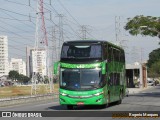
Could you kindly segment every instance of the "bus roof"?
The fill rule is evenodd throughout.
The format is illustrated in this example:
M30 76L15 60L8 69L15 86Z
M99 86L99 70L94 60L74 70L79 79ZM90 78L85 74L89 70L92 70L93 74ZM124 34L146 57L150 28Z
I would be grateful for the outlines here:
M100 44L104 43L107 43L113 46L122 50L125 50L123 48L110 42L103 40L76 40L72 41L69 41L63 42L67 44L67 43L71 44L72 43L102 43Z

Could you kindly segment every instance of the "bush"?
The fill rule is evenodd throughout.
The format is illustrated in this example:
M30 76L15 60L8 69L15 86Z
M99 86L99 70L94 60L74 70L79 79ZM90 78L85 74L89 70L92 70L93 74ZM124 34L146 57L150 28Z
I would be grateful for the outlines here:
M155 82L155 86L156 85L160 83L157 79Z

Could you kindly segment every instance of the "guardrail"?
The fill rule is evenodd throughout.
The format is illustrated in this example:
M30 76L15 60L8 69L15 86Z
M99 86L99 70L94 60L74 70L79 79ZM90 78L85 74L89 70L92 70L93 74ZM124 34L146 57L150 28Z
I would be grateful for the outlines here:
M11 106L12 105L21 104L24 103L22 104L36 101L44 101L56 98L58 98L59 94L57 93L51 93L53 94L49 94L39 95L27 96L13 97L0 99L0 107Z

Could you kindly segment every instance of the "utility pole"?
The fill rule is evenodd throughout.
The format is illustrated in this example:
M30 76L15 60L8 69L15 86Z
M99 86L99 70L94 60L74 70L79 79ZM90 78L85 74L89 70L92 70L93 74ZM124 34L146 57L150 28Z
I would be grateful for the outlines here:
M57 38L57 35L58 31L57 26L55 26L53 27L52 25L52 49L53 47L52 51L53 55L52 53L53 57L52 55L53 58L52 58L54 62L58 61L58 50L59 42Z
M116 42L119 42L120 40L120 36L121 30L120 29L121 25L120 20L120 16L115 16L115 30Z
M38 34L39 28L39 14L38 16L39 12L39 1L37 1L37 5L36 16L36 26L35 35L35 39L34 50L32 50L32 55L33 53L32 58L33 56L32 61L32 65L34 60L35 62L34 63L34 67L36 68L32 68L32 84L31 91L31 95L36 95L37 93L37 69L36 71L37 65L37 61L36 63L37 59L36 60L37 56L37 52L39 43L39 32ZM29 4L30 6L30 2L29 0Z
M143 61L143 49L144 48L140 47L140 63L144 62Z
M121 18L120 16L115 16L115 34L116 40L116 44L118 44L123 45L121 44L122 42L120 41L123 41L121 37L122 37L122 31Z
M46 54L46 62L45 66L44 65L40 65L43 67L41 68L42 70L44 66L45 68L46 66L46 74L49 80L50 86L50 94L52 90L51 89L51 81L50 70L49 66L50 62L49 58L49 54L48 41L46 28L45 26L44 13L43 8L44 10L43 4L43 0L37 0L37 5L36 20L36 25L35 40L35 45L34 50L35 58L34 56L35 62L35 64L37 64L37 60L38 58L37 54L40 46L39 41L41 44L41 48L42 46L45 50ZM36 91L37 87L36 85L37 85L36 79L35 75L36 77L38 73L37 68L33 68L34 70L32 74L32 88L31 92L32 92L31 95L32 93L36 94L37 93L32 91L35 91ZM34 66L37 67L37 65ZM41 23L40 21L41 18ZM44 77L43 75L42 77Z
M81 27L81 31L82 37L81 36L82 40L86 40L87 38L87 26L86 25L82 25Z
M28 1L28 5L30 6L30 0Z
M61 47L64 41L63 30L63 21L64 15L62 14L58 14L59 22L59 39L58 52L58 59L60 57L60 53Z
M54 28L53 26L51 27L52 31L52 51L51 49L52 53L51 51L52 55L52 60L51 58L52 63L56 62L57 60L58 62L57 55L58 55L57 52L57 41L56 34L57 30L56 32L56 25ZM54 77L52 71L53 73L53 64L50 65L52 67L50 69L51 73L52 83L51 81L52 90L54 90L54 85L53 81Z
M140 48L141 53L140 51L141 55L140 53L141 57L141 64L142 62L142 48Z
M87 27L84 25L81 26L82 30L82 36L83 40L86 40L87 36L86 38L87 31Z
M139 50L137 46L133 46L132 50L131 54L132 52L132 56L133 62L139 62Z

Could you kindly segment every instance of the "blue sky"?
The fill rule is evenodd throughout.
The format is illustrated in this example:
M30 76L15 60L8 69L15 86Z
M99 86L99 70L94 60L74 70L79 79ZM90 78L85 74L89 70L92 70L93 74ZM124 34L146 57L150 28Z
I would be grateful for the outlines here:
M123 43L126 47L127 57L127 62L130 63L136 60L139 61L141 56L143 60L148 60L148 54L154 49L159 48L158 42L158 38L154 37L155 38L144 36L131 36L128 32L123 29L123 27L127 21L127 18L132 18L137 15L153 16L160 17L160 0L52 0L52 8L49 4L49 0L44 0L45 4L45 19L51 19L48 10L50 10L52 14L52 19L57 25L58 23L57 13L52 9L54 8L60 14L64 14L64 27L66 36L72 39L80 39L74 35L74 32L69 29L68 25L74 29L78 34L80 31L80 26L73 19L65 10L58 1L60 1L73 17L77 20L79 24L88 26L89 32L91 34L96 38L102 40L106 40L115 43L115 16L120 16L121 31L120 38L127 41ZM22 56L25 60L25 49L26 45L34 45L35 24L35 20L36 14L35 15L36 4L36 0L31 0L31 7L27 6L29 2L26 0L1 0L0 3L1 4L0 9L0 25L1 29L0 32L1 35L8 35L9 39L9 56L18 58ZM46 21L46 26L48 33L51 31L50 27L53 26L53 23L47 20ZM3 9L7 10L26 15L28 16L19 15L17 14L2 10ZM4 18L23 20L21 21L5 19ZM31 21L29 21L29 14L32 16ZM15 49L16 45L20 50ZM73 21L71 22L66 22L66 20ZM73 32L72 34L66 32ZM48 35L49 39L52 37ZM142 49L142 56L140 53ZM134 54L134 49L136 49Z

